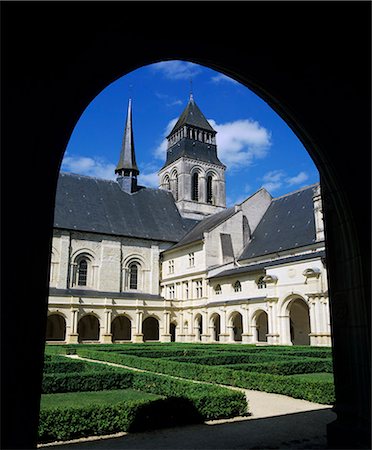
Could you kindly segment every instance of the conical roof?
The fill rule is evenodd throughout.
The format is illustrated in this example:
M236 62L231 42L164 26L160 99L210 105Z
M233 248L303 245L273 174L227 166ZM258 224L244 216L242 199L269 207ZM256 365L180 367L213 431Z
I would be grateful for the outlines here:
M184 125L188 125L196 127L200 129L206 130L215 134L216 132L209 123L199 108L196 104L191 93L189 101L185 109L182 113L177 122L170 133L168 137L175 133L177 130L181 129Z
M120 156L119 161L115 170L115 174L116 173L124 169L133 170L139 172L136 161L135 157L134 140L133 136L132 119L132 103L130 98L128 104L128 109L125 128L124 134Z

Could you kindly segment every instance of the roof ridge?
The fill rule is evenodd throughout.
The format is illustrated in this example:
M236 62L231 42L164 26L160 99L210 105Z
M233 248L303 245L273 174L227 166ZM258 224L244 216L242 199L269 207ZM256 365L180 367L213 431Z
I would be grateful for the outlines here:
M297 193L308 189L313 188L320 185L320 183L318 182L313 184L305 186L296 190L282 195L278 197L273 198L272 201L273 202L279 199L293 195Z
M86 175L80 174L73 172L69 172L61 171L60 170L59 175L65 176L64 175L79 177L87 178L89 179L103 181L113 183L117 183L117 181L113 179L108 179L95 176Z

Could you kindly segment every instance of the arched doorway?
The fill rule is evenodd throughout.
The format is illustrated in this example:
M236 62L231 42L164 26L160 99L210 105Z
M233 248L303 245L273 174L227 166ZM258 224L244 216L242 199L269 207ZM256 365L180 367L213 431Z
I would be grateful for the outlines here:
M47 341L65 341L66 333L66 322L64 318L59 314L50 314L47 319L46 338Z
M233 341L238 342L242 342L243 324L242 317L241 313L237 312L234 312L231 317L232 335Z
M176 324L172 322L170 325L171 342L175 342L176 340L176 329L177 325Z
M211 327L211 335L212 341L214 341L218 342L220 339L219 334L220 336L220 316L218 313L214 313L211 317L210 321Z
M97 317L91 314L87 314L79 320L77 329L79 337L79 342L88 341L99 341L100 329L99 321Z
M123 315L119 315L121 316L114 317L116 318L112 321L111 330L113 342L118 341L130 341L131 339L132 332L131 327L131 322L129 318Z
M256 330L257 335L256 336L257 342L267 342L268 326L268 316L266 312L264 311L259 311L256 316Z
M144 341L158 341L159 339L159 320L154 317L150 316L145 319L142 326L143 336Z
M303 300L298 298L292 301L289 306L290 333L291 341L293 345L310 345L310 324L309 309L307 305Z

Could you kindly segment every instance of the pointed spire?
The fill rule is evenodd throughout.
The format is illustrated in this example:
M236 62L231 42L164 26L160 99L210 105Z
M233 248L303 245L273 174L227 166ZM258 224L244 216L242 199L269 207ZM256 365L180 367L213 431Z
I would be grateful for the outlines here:
M129 98L127 115L125 128L121 151L119 161L115 170L115 174L122 174L123 171L131 171L138 175L139 173L135 157L134 141L133 137L132 120L132 100Z

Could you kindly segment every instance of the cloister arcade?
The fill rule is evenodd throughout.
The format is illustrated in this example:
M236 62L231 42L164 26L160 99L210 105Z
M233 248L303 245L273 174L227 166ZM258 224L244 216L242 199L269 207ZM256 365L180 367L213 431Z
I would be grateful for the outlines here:
M138 311L136 317L129 312L105 311L104 315L98 311L82 311L76 316L71 316L58 310L50 312L47 322L47 341L54 342L67 342L74 343L70 339L75 327L76 342L103 342L107 343L159 341L164 342L229 342L257 344L262 343L288 345L311 345L311 335L316 334L316 328L319 324L314 310L311 306L312 299L307 300L297 295L291 295L277 303L275 307L277 312L275 316L271 308L265 302L250 308L246 305L238 305L219 309L188 311L182 312L182 318L172 315L171 321L168 313L150 314Z

